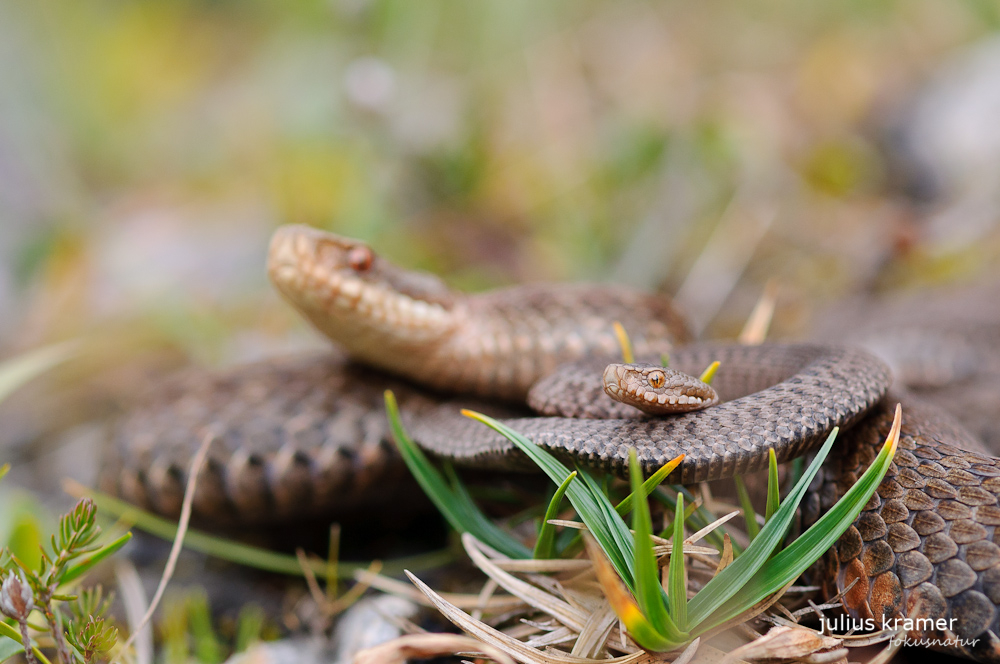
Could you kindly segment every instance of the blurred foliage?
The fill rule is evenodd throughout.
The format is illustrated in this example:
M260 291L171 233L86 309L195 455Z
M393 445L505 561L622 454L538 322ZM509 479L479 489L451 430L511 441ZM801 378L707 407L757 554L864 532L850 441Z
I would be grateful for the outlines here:
M229 654L246 650L252 644L265 638L274 639L278 633L275 625L267 621L261 608L253 604L249 604L242 608L235 620L213 620L208 598L202 590L194 589L179 593L169 593L164 603L164 618L158 625L159 634L163 641L162 662L199 662L205 664L214 664L224 661Z
M815 295L830 297L889 281L903 282L946 254L985 259L997 253L998 239L943 248L935 234L924 234L898 182L890 151L893 125L939 63L998 29L1000 10L988 0L883 0L815 5L784 0L704 3L494 2L471 5L439 1L337 0L285 2L83 0L71 3L6 3L0 10L0 320L0 345L24 346L81 333L130 337L140 348L154 341L209 359L230 361L264 352L304 327L270 294L261 266L268 233L278 223L308 223L365 239L400 263L442 273L458 286L477 289L520 280L613 278L674 292L724 216L763 201L779 204L778 217L754 254L734 302L741 317L768 276L790 284L792 302ZM903 256L898 249L914 232L923 251Z
M575 0L458 3L439 0L173 0L76 0L72 2L0 2L0 357L65 338L83 338L86 351L63 372L69 380L102 375L86 396L50 402L51 384L0 412L0 444L103 416L91 391L129 396L164 369L186 362L231 363L320 342L268 287L263 267L268 235L280 223L307 223L363 239L402 265L434 271L469 290L541 279L611 279L682 294L690 269L715 246L730 249L708 274L735 281L687 291L723 292L725 303L704 312L716 334L737 331L770 278L781 285L775 330L806 335L811 308L853 292L977 280L1000 265L1000 222L956 230L934 220L950 201L924 165L900 164L895 137L913 102L946 64L1000 30L1000 10L994 0L877 0L814 4L779 0L718 0L708 3ZM0 518L0 540L27 551L44 528L18 506ZM195 629L177 623L177 652L188 653Z

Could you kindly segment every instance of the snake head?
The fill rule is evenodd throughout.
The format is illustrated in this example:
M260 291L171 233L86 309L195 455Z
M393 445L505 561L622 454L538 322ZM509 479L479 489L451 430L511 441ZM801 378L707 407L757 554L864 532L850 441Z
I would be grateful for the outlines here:
M447 333L452 327L450 312L455 299L453 292L434 276L426 273L403 270L378 255L366 243L305 226L291 225L278 228L271 240L268 257L268 274L276 288L323 333L344 346L353 355L362 359L389 346L419 343Z
M680 413L702 409L719 403L719 397L712 387L698 379L682 372L652 364L611 364L606 367L602 380L604 390L612 399L635 407L649 414L656 415Z

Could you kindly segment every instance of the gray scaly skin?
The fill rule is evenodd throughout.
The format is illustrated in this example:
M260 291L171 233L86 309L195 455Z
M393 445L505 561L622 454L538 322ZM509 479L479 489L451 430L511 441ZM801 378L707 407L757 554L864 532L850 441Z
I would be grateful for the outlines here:
M559 364L599 354L618 355L610 322L621 319L641 355L658 355L670 342L687 340L680 319L663 299L622 290L587 286L531 286L478 295L455 294L429 275L416 275L387 264L363 244L296 226L276 233L268 266L275 285L310 321L344 347L351 359L403 376L401 380L336 356L264 363L209 379L194 374L164 389L119 426L104 487L159 511L176 512L187 459L206 431L217 437L195 501L201 515L258 520L345 505L399 467L387 441L380 394L386 387L397 390L406 426L424 448L460 462L506 467L519 465L508 442L458 413L459 406L485 410L555 453L621 473L630 447L635 447L647 472L682 452L687 456L669 481L696 482L765 467L769 447L784 461L814 449L836 425L846 431L804 507L806 521L829 507L869 463L888 431L893 398L885 396L891 373L880 361L862 351L825 346L701 346L672 350L672 366L696 373L716 359L723 363L714 383L725 404L665 420L631 412L604 396L565 396L574 383L601 391L600 370L550 373ZM978 639L978 644L949 651L984 661L1000 661L997 605L1000 600L1000 506L1000 462L970 449L976 442L945 416L919 404L906 402L899 453L886 478L853 527L826 558L838 588L859 579L843 602L854 617L939 617L952 621L952 633L914 630L910 637ZM534 385L529 401L548 403L557 413L574 399L597 406L609 420L527 415L523 408L445 397L410 385L409 379L436 390L517 401Z

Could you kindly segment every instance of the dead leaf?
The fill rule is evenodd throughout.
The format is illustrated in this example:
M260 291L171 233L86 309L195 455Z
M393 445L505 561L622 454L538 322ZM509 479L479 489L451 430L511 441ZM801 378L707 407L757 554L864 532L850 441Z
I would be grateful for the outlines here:
M738 659L799 659L808 657L820 651L838 648L844 651L841 656L833 659L846 658L847 650L842 647L842 640L822 635L815 631L802 627L776 626L759 638L729 653L723 660L723 664Z

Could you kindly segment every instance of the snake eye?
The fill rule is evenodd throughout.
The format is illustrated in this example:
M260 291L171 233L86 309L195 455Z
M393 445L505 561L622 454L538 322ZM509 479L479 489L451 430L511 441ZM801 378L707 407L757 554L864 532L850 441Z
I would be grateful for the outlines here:
M661 371L654 371L649 374L648 375L647 379L650 386L656 389L661 388L665 383L665 374Z
M358 272L362 272L366 271L371 267L374 260L374 255L371 249L366 246L360 245L350 249L347 255L347 262L352 269Z

